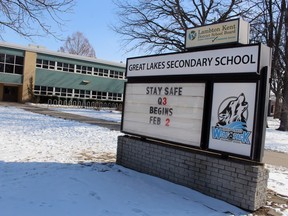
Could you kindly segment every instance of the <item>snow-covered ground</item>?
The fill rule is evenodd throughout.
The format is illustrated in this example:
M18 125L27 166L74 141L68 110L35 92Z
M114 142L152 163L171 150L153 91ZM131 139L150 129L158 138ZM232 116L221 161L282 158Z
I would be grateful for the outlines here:
M265 149L268 150L276 151L286 153L288 153L288 133L286 132L276 130L274 130L278 128L280 123L279 119L274 119L270 117L268 119L268 127L270 127L266 129L266 136Z
M245 211L219 200L206 196L187 188L150 176L126 169L114 163L117 144L117 137L122 133L92 125L50 117L29 112L13 107L0 107L0 215L7 216L48 216L99 215L108 216L113 215L117 216L122 215L128 216L133 215L157 216L208 215L248 215ZM288 196L288 169L268 166L270 171L269 188L273 182L273 190L279 190L280 193ZM121 114L116 112L74 109L69 111L74 113L93 117L119 121ZM266 144L271 149L276 150L277 142L285 139L286 133L279 134L271 128L267 130L267 137L271 134L271 139ZM288 152L288 144L281 142L281 148ZM276 136L277 140L272 138ZM288 212L282 215L288 215Z

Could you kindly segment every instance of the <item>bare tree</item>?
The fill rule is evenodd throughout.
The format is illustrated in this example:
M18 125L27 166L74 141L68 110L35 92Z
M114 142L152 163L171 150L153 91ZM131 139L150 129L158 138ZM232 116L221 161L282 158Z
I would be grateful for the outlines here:
M254 5L250 4L250 5L241 0L233 0L229 1L225 0L141 0L135 1L113 0L119 9L118 14L120 21L115 25L112 28L115 32L120 34L123 38L123 45L127 50L128 52L137 49L143 49L147 52L151 52L162 53L168 51L181 51L185 49L184 39L186 29L206 24L216 23L241 16L245 16Z
M283 11L285 6L285 1L269 1L258 0L254 1L258 16L253 17L250 22L251 22L252 36L252 40L255 41L261 42L272 48L273 59L272 63L271 72L271 90L275 95L276 99L275 110L275 117L279 117L281 113L280 106L280 102L282 98L284 71L284 64L282 56L283 55L284 39L284 17L285 15Z
M184 39L186 29L207 24L217 23L237 17L241 17L250 22L253 30L253 41L262 42L273 48L272 75L271 89L275 94L277 98L277 109L281 98L283 101L283 107L281 111L281 121L280 130L288 130L288 37L288 21L287 0L270 1L266 0L249 0L245 1L239 0L140 0L133 1L121 0L113 0L119 9L118 14L120 21L112 27L115 32L120 34L123 38L123 46L128 52L137 49L141 49L149 53L162 53L168 51L181 51L185 50Z
M63 24L63 20L59 17L64 13L72 12L70 11L74 5L74 0L0 0L0 37L3 38L3 32L5 32L5 29L10 29L14 31L20 35L27 38L31 38L35 36L51 35L56 38L60 38L58 36L49 23L48 25L48 21L52 20L54 25L56 23L60 28Z
M72 54L90 57L96 57L95 51L94 49L89 42L89 40L80 32L74 32L71 37L69 36L68 36L64 45L65 46L60 47L59 51L62 52L66 52Z
M259 15L252 20L252 25L254 36L256 35L256 38L269 46L273 48L271 75L272 78L271 87L272 92L276 95L276 117L280 117L280 127L277 129L284 131L288 131L288 7L286 0L271 1L257 0L260 12ZM282 105L280 108L280 101L282 101Z

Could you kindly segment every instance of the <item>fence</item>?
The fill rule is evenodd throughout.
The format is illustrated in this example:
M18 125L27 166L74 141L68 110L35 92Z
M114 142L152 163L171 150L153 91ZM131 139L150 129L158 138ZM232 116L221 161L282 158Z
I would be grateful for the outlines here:
M79 108L103 110L122 110L122 104L120 103L106 102L102 102L94 101L96 102L84 101L66 100L49 99L47 105L49 107L68 107Z

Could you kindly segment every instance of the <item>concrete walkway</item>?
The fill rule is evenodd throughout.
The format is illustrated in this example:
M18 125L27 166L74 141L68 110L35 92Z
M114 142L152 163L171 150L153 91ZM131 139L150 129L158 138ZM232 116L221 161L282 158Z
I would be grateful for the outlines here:
M64 119L77 121L94 125L96 125L107 128L111 130L120 130L120 123L118 122L113 122L105 120L99 119L73 114L68 113L60 112L50 109L43 107L34 106L29 104L12 103L0 102L0 106L13 106L18 107L27 111L50 116Z
M280 166L288 168L288 154L284 153L283 153L272 151L265 150L264 153L263 162L267 164L278 166Z
M114 122L88 117L72 114L55 111L47 108L39 107L27 104L12 103L0 102L0 106L15 106L24 109L24 110L40 114L42 114L54 117L82 122L90 124L96 125L107 128L113 130L120 130L120 123ZM288 168L288 154L265 150L264 152L263 163L269 164L271 165L280 166Z

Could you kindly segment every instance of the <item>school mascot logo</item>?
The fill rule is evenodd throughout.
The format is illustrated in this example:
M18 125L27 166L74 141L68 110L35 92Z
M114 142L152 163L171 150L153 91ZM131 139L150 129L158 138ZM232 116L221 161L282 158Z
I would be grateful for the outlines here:
M246 123L248 119L248 103L246 100L245 96L242 92L238 97L236 96L230 97L225 99L220 105L218 109L218 121L214 127L212 127L212 138L214 139L245 144L251 144L249 138L251 134L251 131L248 131Z

